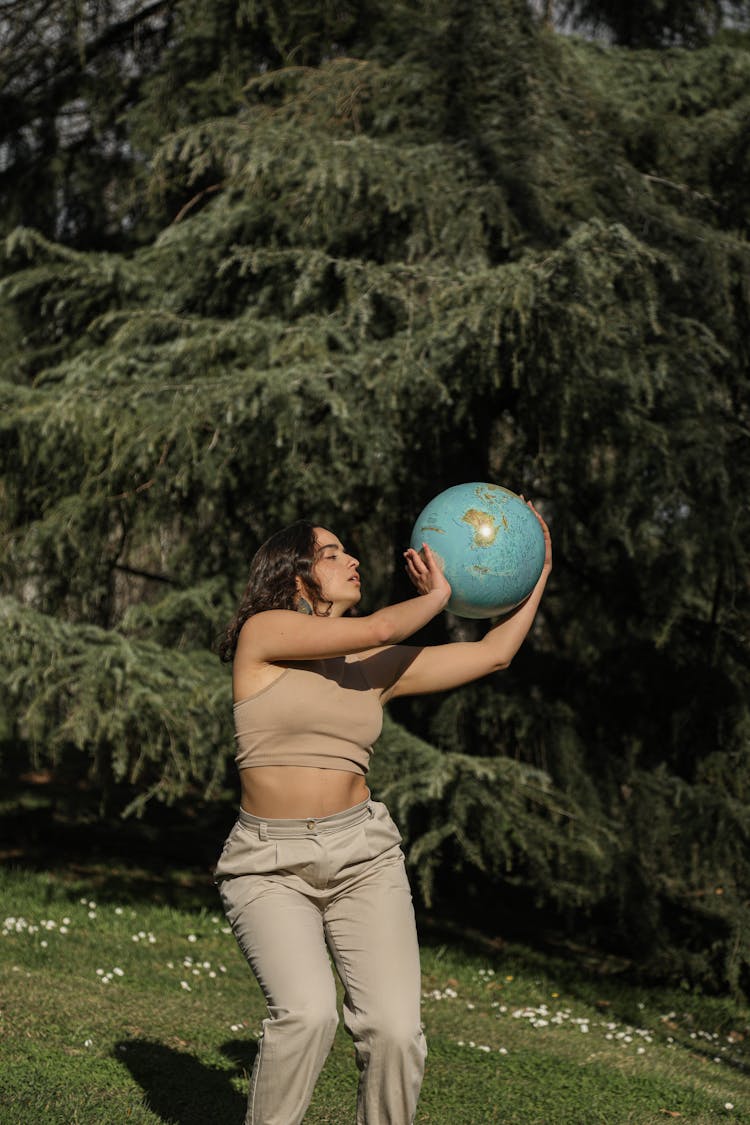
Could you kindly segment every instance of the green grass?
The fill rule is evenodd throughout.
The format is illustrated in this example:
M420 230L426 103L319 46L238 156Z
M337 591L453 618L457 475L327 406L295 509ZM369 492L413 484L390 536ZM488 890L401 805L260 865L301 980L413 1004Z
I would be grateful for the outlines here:
M214 1125L241 1125L246 1086L264 1013L263 1000L218 911L186 910L140 903L97 901L85 885L62 882L61 877L17 871L0 874L0 1119L1 1125ZM611 977L597 977L563 961L514 947L482 957L455 946L427 945L423 951L423 1014L430 1055L416 1122L467 1125L496 1122L536 1125L649 1125L674 1120L690 1123L750 1122L750 1013L727 999L704 997L690 992L635 988ZM357 1079L351 1043L341 1027L306 1118L306 1125L352 1125Z

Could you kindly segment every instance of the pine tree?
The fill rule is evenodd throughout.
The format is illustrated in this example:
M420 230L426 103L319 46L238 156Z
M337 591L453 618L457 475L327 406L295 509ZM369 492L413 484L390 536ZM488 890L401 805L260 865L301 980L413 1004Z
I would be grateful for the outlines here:
M718 43L701 50L632 51L550 35L522 2L441 3L420 10L400 3L273 8L270 4L174 5L174 32L121 122L126 135L137 138L141 243L87 250L25 226L9 234L0 309L7 344L1 366L4 703L16 740L42 763L89 773L114 808L219 791L232 770L228 679L209 649L243 586L250 555L271 530L303 515L334 528L364 561L366 610L407 593L397 563L417 511L440 489L461 480L491 479L534 497L551 521L557 562L536 628L510 671L443 697L400 704L375 753L372 783L402 818L423 898L446 894L445 870L527 887L576 925L617 929L649 969L747 988L748 678L748 355L747 50ZM221 49L218 17L239 29ZM176 76L199 73L202 81L181 91Z

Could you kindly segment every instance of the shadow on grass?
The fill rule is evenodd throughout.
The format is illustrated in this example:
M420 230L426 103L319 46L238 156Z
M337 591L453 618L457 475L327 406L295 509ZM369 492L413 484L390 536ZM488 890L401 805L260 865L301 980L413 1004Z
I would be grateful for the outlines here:
M126 1066L144 1093L144 1100L151 1110L170 1125L204 1125L210 1121L240 1125L244 1118L246 1107L246 1094L236 1092L231 1079L240 1077L247 1081L257 1052L257 1043L244 1041L229 1041L222 1046L221 1051L234 1065L233 1071L207 1066L189 1053L171 1048L158 1041L142 1039L129 1039L116 1044L114 1054L118 1061Z

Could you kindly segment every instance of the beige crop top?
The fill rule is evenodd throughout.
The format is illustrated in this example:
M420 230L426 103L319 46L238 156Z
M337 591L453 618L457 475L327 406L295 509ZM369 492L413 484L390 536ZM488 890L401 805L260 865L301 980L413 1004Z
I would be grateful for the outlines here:
M322 660L293 662L270 685L234 704L235 736L238 747L235 760L239 769L272 765L307 766L367 774L373 744L382 730L382 707L390 689L419 651L416 647L388 646L369 656L349 656Z

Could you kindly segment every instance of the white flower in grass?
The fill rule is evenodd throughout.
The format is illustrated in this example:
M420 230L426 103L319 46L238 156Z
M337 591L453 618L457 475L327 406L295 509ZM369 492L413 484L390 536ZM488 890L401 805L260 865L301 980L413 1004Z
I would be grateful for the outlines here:
M124 975L124 971L120 968L116 967L112 970L115 975L120 976L120 977Z
M43 948L47 948L48 947L48 943L46 940L42 940L39 945Z
M730 1102L726 1102L724 1105L724 1108L729 1111L733 1110L734 1108L734 1104Z
M473 1010L475 1009L475 1005L471 1002L467 1002L465 1007L469 1010Z
M503 1047L502 1047L498 1049L498 1053L505 1055L509 1054L508 1053L507 1049Z
M491 1049L488 1045L480 1045L478 1048L479 1050L484 1052L489 1053Z
M88 905L89 909L94 910L97 908L97 904L93 901L89 901L87 905Z
M194 943L197 942L198 938L195 934L189 934L187 937L188 942Z
M104 970L100 968L96 968L96 975L101 976L105 975L104 974Z
M191 987L189 983L187 981L183 980L180 982L180 986L183 990L190 991L191 991Z
M229 927L223 927L220 931L224 934L230 934L231 932L231 928Z
M88 918L94 920L97 916L95 911L89 909L88 914Z
M644 1054L646 1050L646 1048L641 1046L637 1048L637 1053L640 1054Z
M59 929L59 933L63 935L67 934L69 931L67 926L65 925L61 925Z
M118 906L119 907L115 907L114 913L119 916L123 914L123 908Z
M93 1041L91 1038L87 1038L84 1042L84 1047L89 1048L93 1046Z

